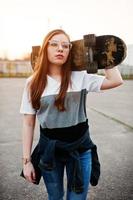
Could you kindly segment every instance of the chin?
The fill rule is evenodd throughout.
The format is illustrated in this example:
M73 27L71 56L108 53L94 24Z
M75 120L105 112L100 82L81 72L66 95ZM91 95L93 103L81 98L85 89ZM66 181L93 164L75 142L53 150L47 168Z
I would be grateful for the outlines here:
M59 66L64 64L66 62L62 61L58 61L60 62L56 62L52 64L58 65L59 65Z

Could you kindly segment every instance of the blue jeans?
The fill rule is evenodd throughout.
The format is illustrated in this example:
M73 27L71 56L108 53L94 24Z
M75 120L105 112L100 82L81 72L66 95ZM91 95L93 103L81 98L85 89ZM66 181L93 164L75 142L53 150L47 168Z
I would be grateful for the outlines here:
M61 161L57 160L56 161L56 166L54 170L50 171L42 171L42 175L45 183L48 194L48 200L63 200L64 192L63 178L64 176L64 168L66 165L66 169L67 181L71 180L72 174L71 176L69 168L70 169L69 164L70 166L70 160L69 160L65 163ZM82 153L80 153L80 158L83 175L84 186L84 190L83 192L78 194L72 191L70 191L67 189L66 199L69 200L86 200L89 187L90 178L92 165L91 153L91 149L87 151Z

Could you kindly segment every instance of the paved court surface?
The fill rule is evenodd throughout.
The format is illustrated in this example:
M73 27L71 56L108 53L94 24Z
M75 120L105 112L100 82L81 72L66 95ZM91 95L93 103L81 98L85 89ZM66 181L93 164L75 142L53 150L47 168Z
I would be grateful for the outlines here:
M94 142L97 144L102 168L101 177L98 186L94 187L90 187L90 196L89 200L133 200L133 102L133 81L125 81L121 87L108 91L99 94L95 93L88 94L87 105L87 112L90 123L91 136ZM21 140L22 120L19 111L21 97L25 81L25 79L12 79L0 79L0 200L46 200L47 198L46 190L42 180L38 187L25 181L19 176L21 169L22 145ZM34 146L36 143L39 135L37 127L34 142Z

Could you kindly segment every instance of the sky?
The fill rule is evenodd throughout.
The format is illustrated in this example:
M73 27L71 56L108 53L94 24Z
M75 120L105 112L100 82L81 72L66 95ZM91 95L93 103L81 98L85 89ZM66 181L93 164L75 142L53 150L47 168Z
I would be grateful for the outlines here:
M14 59L23 57L26 54L31 52L32 46L37 45L41 45L44 38L47 33L51 30L57 28L61 28L65 30L70 36L71 40L81 39L83 35L92 33L96 35L111 34L115 35L123 39L127 45L129 44L133 44L133 0L0 0L0 57L7 57L10 59Z

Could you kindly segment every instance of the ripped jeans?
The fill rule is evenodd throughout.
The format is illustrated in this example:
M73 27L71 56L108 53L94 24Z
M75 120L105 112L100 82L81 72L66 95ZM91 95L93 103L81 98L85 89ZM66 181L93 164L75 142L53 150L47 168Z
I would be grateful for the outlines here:
M71 174L70 173L70 162L72 161L68 160L65 164L63 161L56 160L56 166L54 170L50 171L42 171L42 175L48 194L48 200L63 200L64 194L64 186L63 181L64 173L64 169L66 166L66 172L67 180L68 184L70 180L73 175ZM86 200L88 191L89 191L90 175L91 177L92 161L91 150L87 150L86 152L80 153L80 158L83 176L84 186L84 191L81 193L76 193L72 191L69 191L67 187L66 200Z

